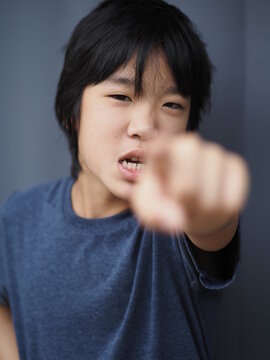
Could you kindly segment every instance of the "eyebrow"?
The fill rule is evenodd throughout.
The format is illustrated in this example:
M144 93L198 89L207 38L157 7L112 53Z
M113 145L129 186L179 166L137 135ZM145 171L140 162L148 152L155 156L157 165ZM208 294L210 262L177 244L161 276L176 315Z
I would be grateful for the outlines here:
M131 78L118 76L112 76L107 79L106 82L115 84L122 85L129 87L134 87L135 82L135 78ZM166 88L163 95L180 95L180 96L185 98L185 97L179 90L176 86L170 86Z
M133 78L120 77L116 76L112 76L107 79L106 82L117 84L123 85L131 87L132 85L133 87L135 83L135 79Z
M178 95L183 96L179 90L176 86L171 86L167 88L166 89L164 92L165 95Z

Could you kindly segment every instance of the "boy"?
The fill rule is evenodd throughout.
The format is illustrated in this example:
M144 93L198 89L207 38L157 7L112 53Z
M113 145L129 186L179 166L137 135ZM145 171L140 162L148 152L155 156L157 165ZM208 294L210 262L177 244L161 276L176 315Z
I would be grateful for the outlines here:
M236 155L227 152L217 145L205 142L190 131L195 130L210 98L211 64L203 44L189 20L180 10L160 0L106 0L80 22L75 29L66 50L65 61L58 86L55 105L58 122L67 136L72 157L71 177L38 186L25 192L12 194L1 209L0 218L0 320L0 358L18 358L11 314L21 359L207 359L211 357L216 316L221 290L235 279L239 255L238 214L245 204L248 185L248 175L245 163Z

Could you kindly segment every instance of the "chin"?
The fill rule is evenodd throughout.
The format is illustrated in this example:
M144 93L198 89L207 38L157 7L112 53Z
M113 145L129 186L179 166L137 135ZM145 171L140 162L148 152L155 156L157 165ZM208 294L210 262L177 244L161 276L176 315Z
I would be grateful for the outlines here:
M115 196L122 200L126 201L130 201L131 197L132 190L134 185L134 183L128 182L124 181L126 182L120 184L118 188L111 192L115 195Z

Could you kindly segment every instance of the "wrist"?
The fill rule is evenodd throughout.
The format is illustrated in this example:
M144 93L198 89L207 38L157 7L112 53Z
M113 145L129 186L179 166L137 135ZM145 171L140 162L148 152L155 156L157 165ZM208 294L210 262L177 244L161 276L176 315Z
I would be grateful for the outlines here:
M195 245L201 249L207 251L216 251L220 250L226 246L232 239L237 229L238 224L239 220L239 214L235 214L229 218L222 221L212 222L210 227L195 227L193 231L190 227L190 231L186 231L186 233L189 238L193 243Z

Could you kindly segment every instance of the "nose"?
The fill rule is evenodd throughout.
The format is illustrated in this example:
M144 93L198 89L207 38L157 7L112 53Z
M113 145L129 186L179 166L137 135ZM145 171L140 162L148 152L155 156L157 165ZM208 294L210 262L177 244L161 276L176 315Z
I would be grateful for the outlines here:
M127 132L128 136L133 137L138 137L145 141L146 140L152 139L156 137L158 133L157 123L157 119L155 119L155 117L154 113L148 110L141 110L141 111L137 109L132 116L128 126Z

